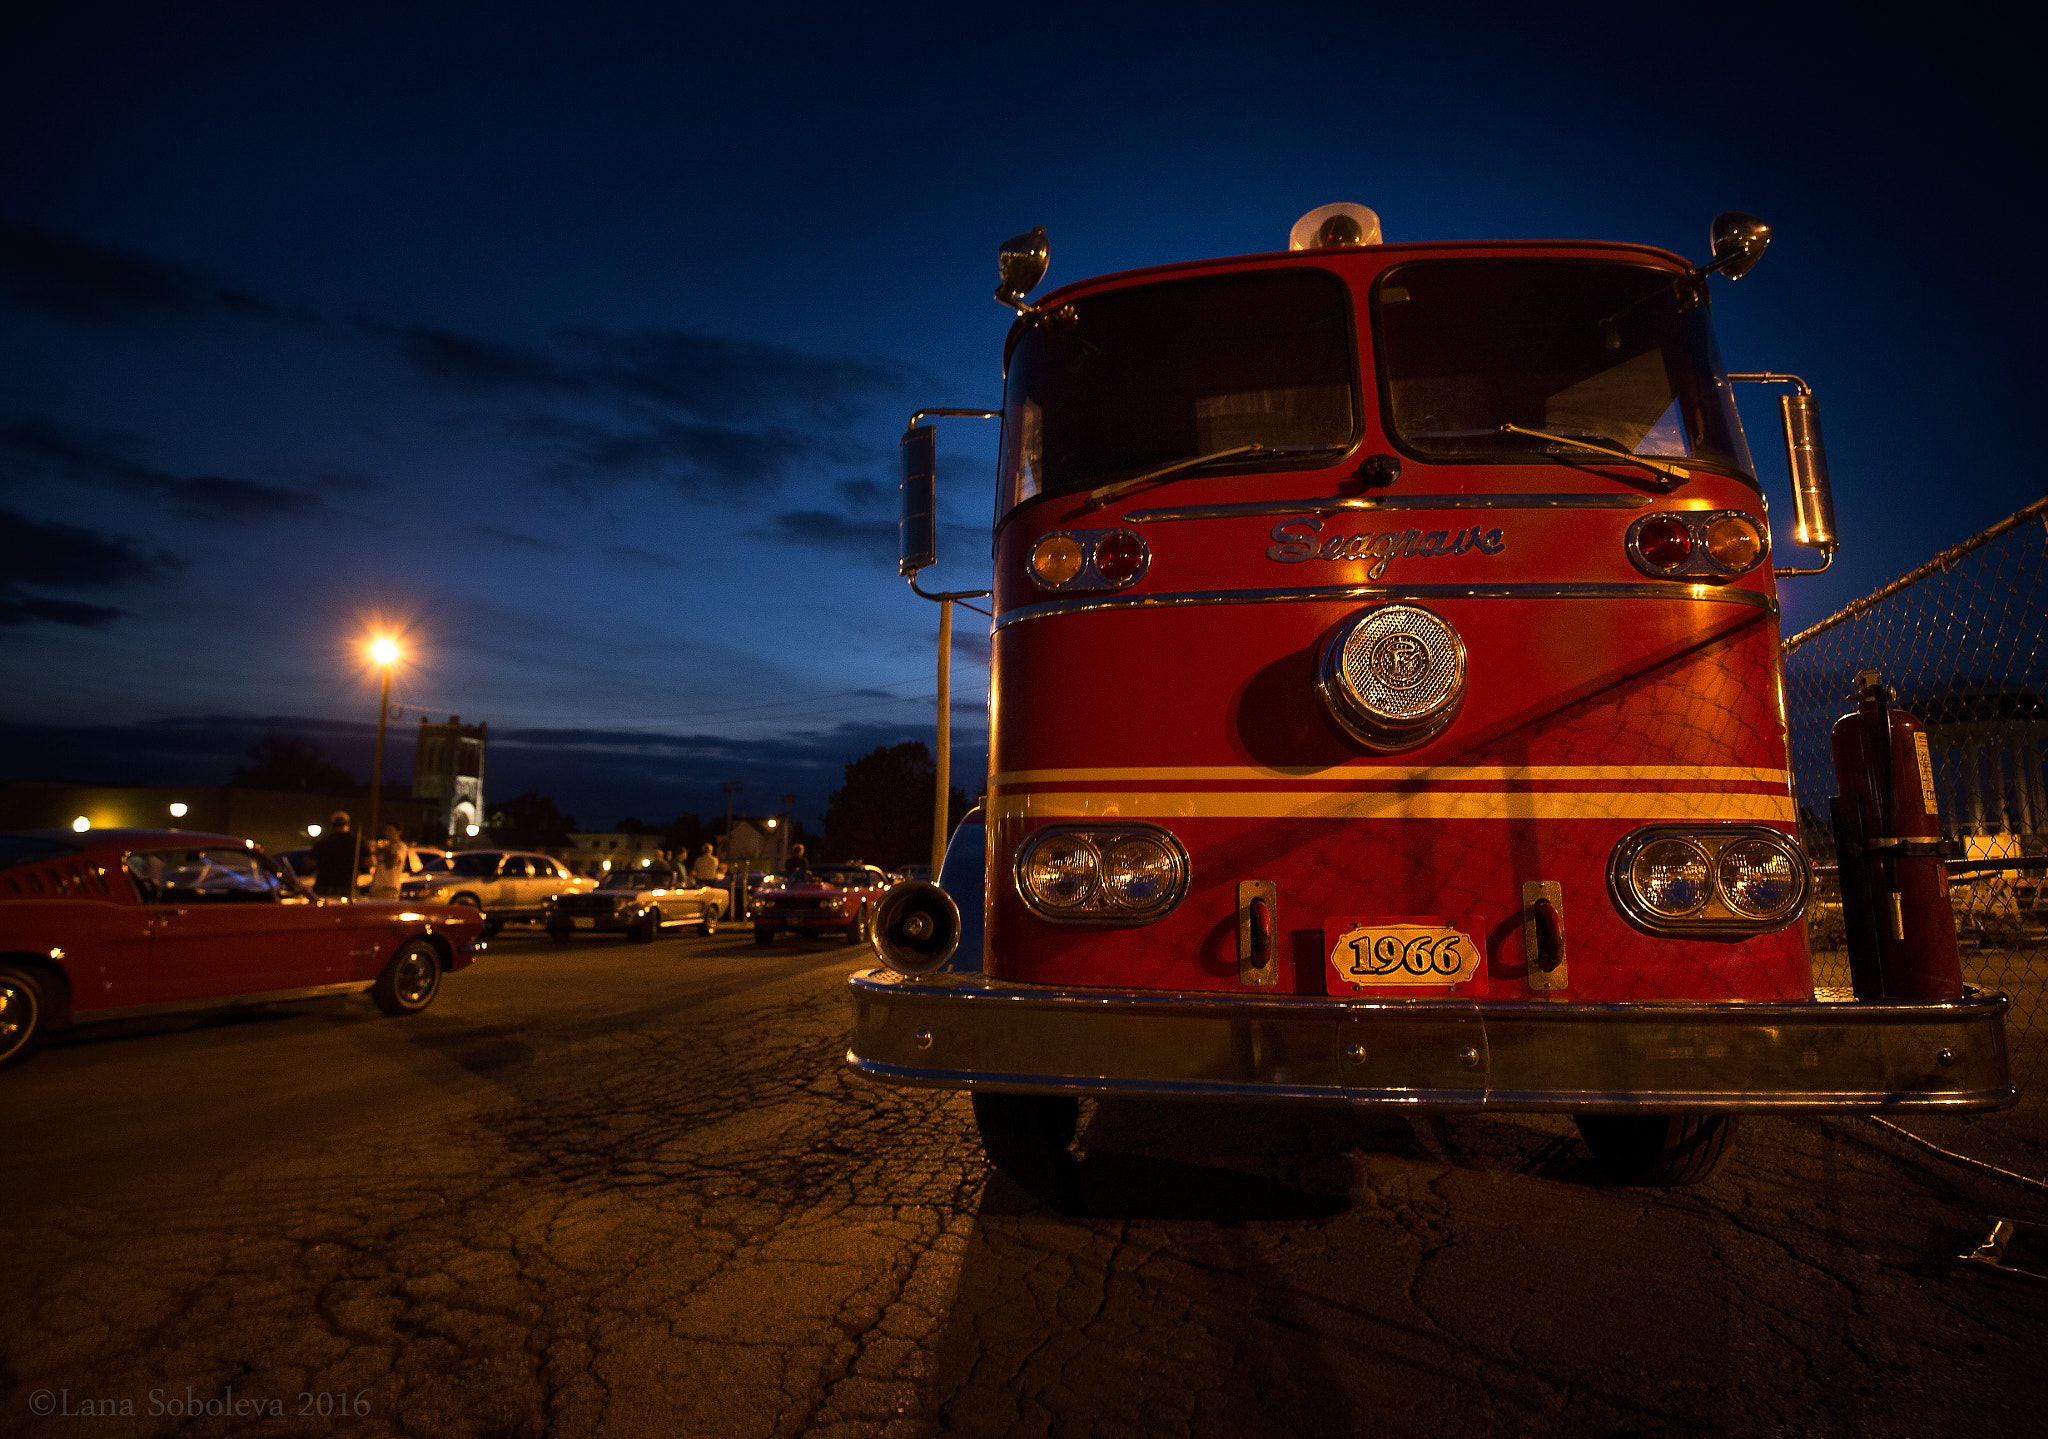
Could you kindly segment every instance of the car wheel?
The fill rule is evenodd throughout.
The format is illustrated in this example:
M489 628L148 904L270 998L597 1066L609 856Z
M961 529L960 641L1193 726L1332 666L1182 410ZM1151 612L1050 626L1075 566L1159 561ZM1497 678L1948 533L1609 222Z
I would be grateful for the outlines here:
M850 947L864 941L868 919L867 908L863 906L854 919L845 929L842 936L842 942Z
M662 921L662 912L658 907L651 910L631 931L632 941L639 943L651 943L657 938Z
M415 940L403 945L386 965L371 991L373 1000L385 1014L394 1016L417 1013L428 1007L438 993L442 976L440 957L433 945L421 940Z
M992 1164L1032 1196L1051 1203L1073 1180L1074 1163L1069 1150L1078 1126L1078 1100L1072 1096L974 1092L971 1104L986 1156Z
M574 932L573 926L550 924L547 928L546 932L550 940L557 944L566 944L572 939Z
M757 946L766 947L773 945L775 935L775 930L761 926L756 926L754 930L754 940Z
M707 938L717 934L719 919L717 907L712 904L705 904L700 911L700 933Z
M1608 1176L1618 1184L1651 1187L1672 1187L1700 1182L1710 1176L1724 1158L1734 1129L1734 1116L1698 1113L1669 1115L1591 1114L1574 1116L1582 1140Z
M42 983L27 969L0 965L0 1070L23 1062L33 1054L48 1026L47 1004Z

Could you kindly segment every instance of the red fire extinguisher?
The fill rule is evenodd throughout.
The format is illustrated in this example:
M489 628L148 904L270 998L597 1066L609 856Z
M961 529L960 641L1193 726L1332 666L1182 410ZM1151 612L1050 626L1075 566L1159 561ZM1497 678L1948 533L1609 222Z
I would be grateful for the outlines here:
M1858 674L1858 707L1833 725L1832 743L1839 793L1830 803L1837 852L1853 990L1858 1000L1954 1000L1962 995L1962 982L1945 860L1951 848L1940 832L1932 767L1925 728L1914 715L1894 708L1874 669Z

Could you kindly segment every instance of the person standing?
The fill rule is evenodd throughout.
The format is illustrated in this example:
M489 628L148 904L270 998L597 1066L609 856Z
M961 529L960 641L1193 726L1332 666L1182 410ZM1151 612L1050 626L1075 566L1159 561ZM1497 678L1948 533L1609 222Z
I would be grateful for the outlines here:
M691 877L700 886L713 886L722 878L723 868L715 856L712 844L706 843L702 847L690 870Z
M359 837L351 831L351 818L346 812L336 811L331 815L323 832L311 847L310 858L314 867L313 888L316 896L345 898L351 896L359 855Z
M383 836L373 847L370 899L395 900L399 898L410 850L402 839L400 827L395 824L386 824L383 829Z

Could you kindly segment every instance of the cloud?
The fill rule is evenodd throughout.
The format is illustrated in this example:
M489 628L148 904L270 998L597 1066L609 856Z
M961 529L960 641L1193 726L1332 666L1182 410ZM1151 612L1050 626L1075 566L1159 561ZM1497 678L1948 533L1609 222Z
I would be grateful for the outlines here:
M773 529L755 532L757 536L818 549L834 550L870 558L879 563L890 560L897 552L899 535L896 521L858 520L834 512L814 510L793 510L772 515Z
M852 554L893 565L899 553L899 528L897 520L855 517L832 511L804 509L779 512L771 516L771 527L752 531L751 537L806 547ZM987 531L972 526L944 524L940 526L940 554L974 553L977 545L986 548Z
M905 395L926 380L913 368L875 358L810 353L785 346L673 329L619 332L587 327L563 332L551 349L500 342L427 326L404 326L386 332L404 359L434 382L474 392L510 392L650 404L660 410L692 415L721 428L796 413L836 424L850 423L884 397Z
M168 551L148 548L125 536L57 523L44 523L0 507L0 570L11 582L62 588L115 588L185 569L187 562Z
M477 533L481 536L508 545L550 554L564 554L568 548L560 544L494 526L484 525L477 528Z
M879 484L869 479L856 479L834 483L833 490L852 509L880 510L889 504L888 498Z
M0 628L10 628L41 622L84 628L98 628L130 615L128 611L101 605L52 599L28 594L12 584L0 583Z
M0 282L18 303L73 319L92 321L182 319L217 313L238 317L276 317L280 312L267 302L238 289L220 286L193 271L133 253L104 248L15 221L0 219Z
M669 570L681 568L681 562L671 556L661 554L638 547L625 545L614 545L607 552L616 559L653 568Z
M0 507L0 586L0 627L12 628L39 622L94 629L128 616L129 612L109 606L43 597L21 587L115 589L185 569L186 561L166 551L148 548L125 536L56 523L44 523Z
M199 522L219 524L247 523L310 512L321 505L316 495L256 481L209 475L182 476L150 468L129 457L114 437L91 437L39 416L0 426L0 484L30 476L55 477L75 483L142 496L166 505L174 515Z

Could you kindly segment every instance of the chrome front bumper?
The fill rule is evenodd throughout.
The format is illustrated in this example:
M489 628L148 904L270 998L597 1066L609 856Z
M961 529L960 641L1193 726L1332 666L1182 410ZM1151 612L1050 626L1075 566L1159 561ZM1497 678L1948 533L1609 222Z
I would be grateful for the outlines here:
M1025 1092L1112 1093L1194 1098L1264 1098L1412 1108L1587 1112L1666 1111L1989 1110L2014 1102L2002 1019L2010 1005L2004 994L1975 992L1954 1003L1597 1004L1331 999L1068 989L991 982L979 974L946 973L913 981L876 969L851 978L853 1028L847 1063L859 1074L893 1084Z

